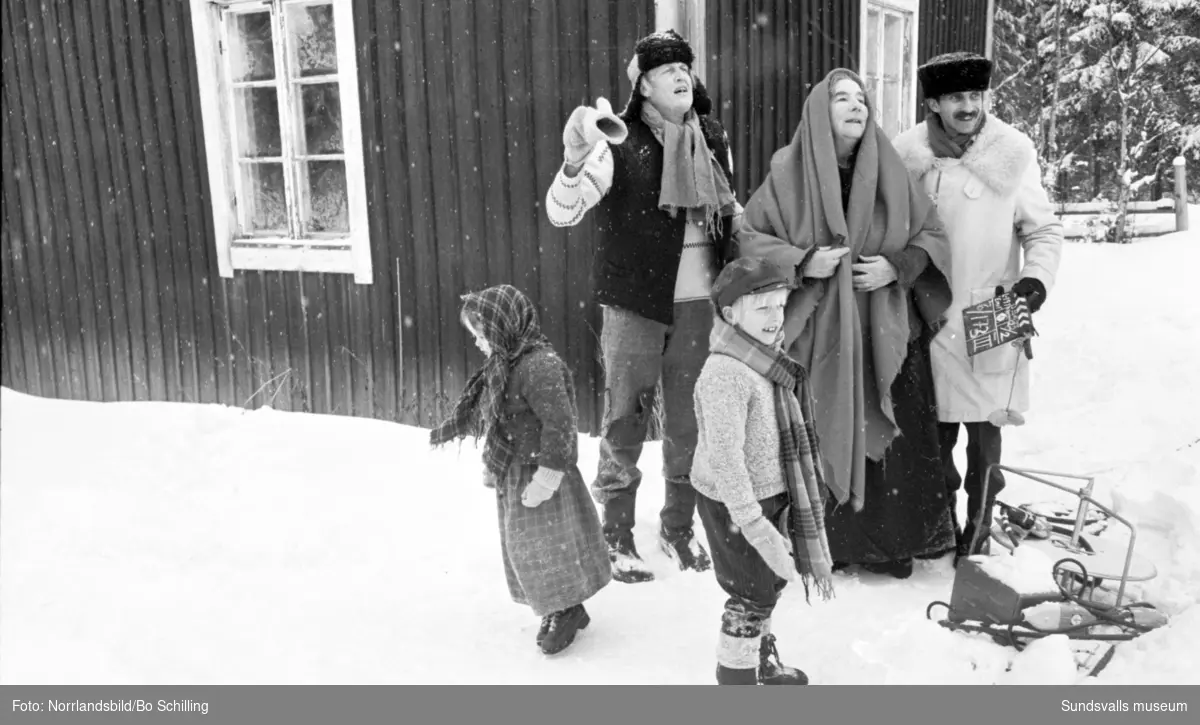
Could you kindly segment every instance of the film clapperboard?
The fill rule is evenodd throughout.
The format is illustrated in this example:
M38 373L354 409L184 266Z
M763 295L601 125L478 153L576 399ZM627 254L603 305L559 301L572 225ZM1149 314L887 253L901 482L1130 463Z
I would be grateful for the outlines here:
M963 315L967 352L969 357L1009 343L1023 347L1027 358L1033 359L1029 338L1036 334L1025 298L1010 292L1003 292L1003 288L998 288L998 294L994 298L963 309Z

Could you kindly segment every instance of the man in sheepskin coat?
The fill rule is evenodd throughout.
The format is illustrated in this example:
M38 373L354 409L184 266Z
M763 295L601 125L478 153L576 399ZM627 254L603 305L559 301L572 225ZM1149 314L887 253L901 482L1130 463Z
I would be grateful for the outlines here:
M1062 227L1043 188L1034 145L1028 136L986 112L986 93L990 83L991 61L971 53L950 53L933 58L918 71L929 112L924 122L895 138L894 145L912 174L918 177L934 201L952 245L952 301L945 324L932 343L931 354L939 416L941 453L952 512L958 487L963 486L968 494L967 525L961 528L955 518L959 557L986 551L994 497L1005 485L999 470L988 483L988 501L982 501L983 478L988 466L1001 460L1001 429L999 425L1028 410L1030 361L1019 347L1005 345L968 358L961 310L995 296L999 286L1025 297L1031 311L1038 311L1053 286L1061 255ZM968 432L965 484L952 459L962 423ZM982 514L977 550L969 551L977 519Z

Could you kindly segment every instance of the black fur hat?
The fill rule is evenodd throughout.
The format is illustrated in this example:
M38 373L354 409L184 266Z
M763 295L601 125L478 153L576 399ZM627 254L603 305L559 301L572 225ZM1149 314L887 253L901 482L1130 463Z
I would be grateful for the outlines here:
M638 88L639 81L643 74L661 65L678 62L686 63L689 67L694 64L695 56L690 44L674 30L666 30L646 36L635 44L635 54L627 65L627 75L632 85L630 98L620 116L627 121L639 117L643 99ZM706 115L711 112L712 102L707 90L697 76L693 75L693 109L700 115Z
M691 67L695 61L694 53L688 42L674 30L667 30L649 35L639 40L635 46L635 56L630 63L626 73L635 85L639 76L659 66L670 63L682 62Z
M934 57L917 69L924 97L928 99L936 99L946 94L970 91L986 91L989 87L992 68L992 61L976 54L965 52L954 52Z
M712 110L712 101L707 89L697 76L693 75L693 108L697 114L704 116L709 115Z

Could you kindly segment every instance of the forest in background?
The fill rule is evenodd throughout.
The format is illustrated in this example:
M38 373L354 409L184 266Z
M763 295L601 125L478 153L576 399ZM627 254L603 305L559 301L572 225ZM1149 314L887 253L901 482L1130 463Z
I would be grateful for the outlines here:
M1110 204L1110 218L1103 235L1111 241L1122 241L1127 202L1174 197L1174 159L1180 155L1187 161L1190 202L1200 201L1200 0L1122 0L1096 3L1089 0L997 0L994 31L993 111L1028 134L1037 145L1050 198L1059 203L1101 201Z

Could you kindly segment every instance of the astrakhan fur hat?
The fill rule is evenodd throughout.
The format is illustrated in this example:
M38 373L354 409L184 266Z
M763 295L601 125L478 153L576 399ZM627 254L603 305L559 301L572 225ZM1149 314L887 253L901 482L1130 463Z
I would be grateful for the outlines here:
M971 91L986 91L989 87L992 68L992 61L976 54L965 52L957 52L935 56L917 70L925 99L936 99L947 94Z

